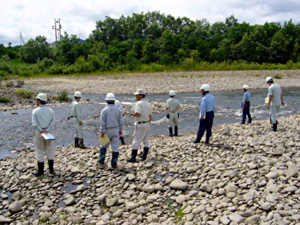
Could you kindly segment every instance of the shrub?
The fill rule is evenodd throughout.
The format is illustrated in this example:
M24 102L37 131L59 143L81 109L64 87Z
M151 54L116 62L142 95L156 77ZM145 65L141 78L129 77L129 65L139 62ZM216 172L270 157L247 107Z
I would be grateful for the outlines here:
M277 74L273 77L276 79L282 79L282 75L281 74Z
M68 92L64 91L58 95L57 98L60 102L67 102L71 100L71 98L69 98L67 93Z
M196 65L196 63L193 58L186 58L182 63L181 65L184 70L194 70Z
M16 94L21 97L26 99L30 99L32 97L33 91L31 90L19 89L15 91Z
M0 96L0 103L6 103L10 102L10 99L8 97L4 96Z

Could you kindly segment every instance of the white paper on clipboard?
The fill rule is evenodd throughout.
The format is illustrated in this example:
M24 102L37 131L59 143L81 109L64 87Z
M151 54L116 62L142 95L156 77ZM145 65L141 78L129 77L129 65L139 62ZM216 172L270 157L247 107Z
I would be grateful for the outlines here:
M43 138L46 140L55 140L55 137L50 133L42 133Z

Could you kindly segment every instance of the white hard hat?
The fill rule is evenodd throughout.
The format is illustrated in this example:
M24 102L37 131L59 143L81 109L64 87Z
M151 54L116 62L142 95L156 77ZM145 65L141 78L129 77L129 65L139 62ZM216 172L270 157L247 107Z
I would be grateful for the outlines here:
M145 91L143 89L139 89L133 94L138 95L145 95Z
M175 91L171 90L169 93L169 96L175 96L176 95Z
M271 77L267 77L266 79L266 83L273 81L273 78Z
M108 93L106 96L105 100L108 101L115 101L115 95L112 93Z
M244 85L243 88L243 89L247 89L248 91L249 87L248 85Z
M47 95L44 93L39 93L36 98L37 99L38 99L45 102L47 101Z
M82 95L81 92L77 91L74 93L74 97L80 97L81 99Z
M209 92L210 90L210 85L206 84L203 84L200 88L200 90L204 90L205 92Z

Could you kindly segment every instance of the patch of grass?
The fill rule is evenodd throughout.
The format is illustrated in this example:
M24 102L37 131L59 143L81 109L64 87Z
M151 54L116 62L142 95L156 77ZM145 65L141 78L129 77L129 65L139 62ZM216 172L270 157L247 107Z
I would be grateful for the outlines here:
M72 99L68 97L68 93L65 91L61 92L57 97L57 99L61 102L67 102L71 100Z
M261 74L255 74L255 77L261 77Z
M182 224L184 216L184 212L183 212L185 208L186 207L183 207L180 205L177 210L175 216L175 223L178 224Z
M276 79L282 79L283 78L282 74L277 74L273 77Z
M0 96L0 103L9 103L10 101L10 99L8 97L4 96Z
M26 99L30 99L32 97L33 93L33 91L31 90L19 89L15 91L16 94L21 97Z
M182 74L181 77L183 78L187 78L189 76L185 74Z

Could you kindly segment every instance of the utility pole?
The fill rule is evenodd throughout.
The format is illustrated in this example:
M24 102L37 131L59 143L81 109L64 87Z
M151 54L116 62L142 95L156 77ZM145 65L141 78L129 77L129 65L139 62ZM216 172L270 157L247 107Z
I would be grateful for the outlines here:
M57 46L57 44L61 39L61 29L62 27L60 23L60 19L56 20L55 18L54 21L54 25L52 27L53 30L55 30L55 46Z
M20 45L23 46L24 46L25 43L24 42L21 32L20 33Z

